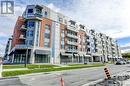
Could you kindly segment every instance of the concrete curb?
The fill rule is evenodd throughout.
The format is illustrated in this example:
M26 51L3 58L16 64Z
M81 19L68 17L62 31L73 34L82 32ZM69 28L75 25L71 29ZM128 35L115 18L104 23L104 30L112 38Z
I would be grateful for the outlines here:
M105 79L99 79L97 80L92 82L82 85L83 86L89 86L95 84L104 80Z
M99 79L95 81L82 85L83 86L90 86L100 82L104 80L106 78L102 79ZM123 71L119 71L121 72L117 72L116 74L112 74L112 76L114 76ZM123 84L123 86L124 86L124 85Z
M104 66L100 66L102 67L95 67L85 68L77 69L67 70L55 71L46 72L34 73L22 75L18 75L18 77L31 76L33 76L42 74L49 75L57 73L56 74L58 73L67 72L75 70L80 70L91 69L104 68Z

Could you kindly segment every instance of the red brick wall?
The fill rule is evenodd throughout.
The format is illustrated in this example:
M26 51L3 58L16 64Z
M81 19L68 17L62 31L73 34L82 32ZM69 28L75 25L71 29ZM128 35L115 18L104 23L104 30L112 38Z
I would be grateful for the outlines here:
M23 44L24 42L24 40L20 40L19 37L22 33L23 34L20 30L21 26L24 25L24 21L23 17L19 16L16 22L14 29L12 43L12 47L13 47L17 44Z
M80 42L83 38L84 37L85 38L86 37L86 33L83 31L79 31L78 34L78 38L80 35ZM79 43L79 39L78 42L78 50L81 50L81 47L83 50L83 46L84 46L86 45L82 45ZM85 49L85 48L84 47L84 49Z
M52 28L52 20L45 18L43 18L41 24L40 39L40 47L44 47L44 39L45 27L46 24L50 25L50 28ZM52 32L51 31L53 30L50 30L50 35L51 33L50 38L50 46L51 48L52 39L51 41L52 37Z

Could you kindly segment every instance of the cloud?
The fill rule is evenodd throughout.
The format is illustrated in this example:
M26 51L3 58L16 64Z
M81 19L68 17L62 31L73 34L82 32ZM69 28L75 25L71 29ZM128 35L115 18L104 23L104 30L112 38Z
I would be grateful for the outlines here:
M114 38L121 38L130 36L130 29L129 31L130 26L129 21L130 23L130 10L129 12L130 4L129 6L130 0L98 0L72 0L75 2L73 2L74 4L69 5L68 8L65 8L67 9L63 11L65 15L68 15L74 19L79 21L87 26L88 26L93 29L95 29L110 36ZM71 9L68 10L69 6L70 6Z
M121 50L121 53L130 53L130 49L125 49L127 50Z
M60 12L60 8L59 8L53 5L55 4L51 3L46 6L53 10L57 12Z
M22 14L26 7L25 5L30 4L40 3L41 4L46 4L47 6L48 7L57 12L60 12L67 16L72 18L77 21L79 21L83 24L91 28L92 29L96 29L96 30L106 34L114 38L122 38L130 36L130 29L129 31L130 26L129 21L130 23L130 10L129 12L130 4L129 6L130 0L93 0L71 0L64 1L64 3L57 5L51 2L47 4L48 3L43 3L46 1L41 0L35 1L37 0L26 1L28 0L24 1L20 0L20 3L17 3L20 5L16 5L15 8L15 14L13 15L0 15L0 24L1 22L0 29L1 34L0 36L2 36L6 37L12 35L14 26L16 22L18 16L22 15ZM58 0L57 1L58 3Z
M4 55L5 47L6 46L4 42L3 45L1 42L0 44L0 55L4 56L2 55Z
M0 18L0 24L1 22L0 29L0 54L4 54L4 52L8 38L12 36L10 35L12 35L15 24L18 17L18 16L22 15L23 11L25 10L25 6L15 6L14 9L15 13L14 14L2 15L1 13Z
M128 43L124 45L122 46L125 47L130 46L130 43Z
M0 32L0 37L8 37L8 35L3 32Z
M130 43L126 43L125 45L121 45L121 51L122 53L126 53L130 52Z

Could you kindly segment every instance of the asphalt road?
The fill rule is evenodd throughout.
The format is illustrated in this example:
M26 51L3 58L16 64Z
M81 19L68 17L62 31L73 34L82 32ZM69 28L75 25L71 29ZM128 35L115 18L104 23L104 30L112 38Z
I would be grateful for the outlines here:
M60 83L61 76L64 80L65 84L65 86L82 86L82 85L96 80L105 78L104 67L100 67L98 68L91 68L79 69L66 71L58 72L54 72L46 74L40 73L41 74L26 75L20 76L17 78L8 79L0 80L0 86L61 86ZM120 72L126 71L130 71L130 65L109 65L107 66L110 71L111 74L116 74Z

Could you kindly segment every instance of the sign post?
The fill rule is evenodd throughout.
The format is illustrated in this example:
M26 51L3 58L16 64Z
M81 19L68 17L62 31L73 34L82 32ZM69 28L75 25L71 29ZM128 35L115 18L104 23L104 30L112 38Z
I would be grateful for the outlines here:
M3 69L2 65L3 66L2 62L2 58L0 56L0 78L2 78L2 73Z

